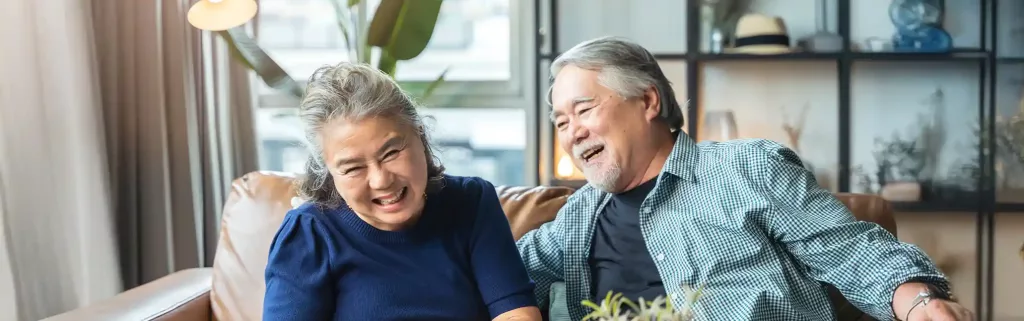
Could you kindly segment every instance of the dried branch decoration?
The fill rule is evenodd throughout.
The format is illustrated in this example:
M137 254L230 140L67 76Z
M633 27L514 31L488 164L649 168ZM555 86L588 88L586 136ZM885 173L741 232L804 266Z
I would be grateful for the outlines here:
M804 128L806 117L809 107L809 103L805 103L797 118L796 123L792 123L784 111L783 114L783 129L786 133L790 144L793 150L800 154L800 141Z

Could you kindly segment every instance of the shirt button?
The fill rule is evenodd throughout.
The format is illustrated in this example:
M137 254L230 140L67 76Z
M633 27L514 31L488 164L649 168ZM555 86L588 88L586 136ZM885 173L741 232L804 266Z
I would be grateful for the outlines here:
M659 262L660 261L664 260L665 256L663 253L658 253L660 254L657 254L656 258Z

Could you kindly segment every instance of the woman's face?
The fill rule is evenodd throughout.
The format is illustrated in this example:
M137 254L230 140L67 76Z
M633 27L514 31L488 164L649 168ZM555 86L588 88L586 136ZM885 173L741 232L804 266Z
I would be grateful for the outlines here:
M425 203L425 194L427 182L427 161L423 144L417 132L400 123L384 117L372 117L359 121L337 119L326 124L321 131L324 160L334 179L335 187L340 195L362 220L381 230L393 231L405 228L413 224L420 215Z

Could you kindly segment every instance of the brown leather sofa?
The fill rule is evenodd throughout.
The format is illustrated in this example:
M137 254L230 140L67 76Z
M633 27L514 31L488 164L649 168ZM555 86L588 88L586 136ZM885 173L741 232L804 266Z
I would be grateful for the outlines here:
M214 267L184 270L132 289L106 301L46 319L45 321L138 321L142 320L183 321L238 321L261 320L261 310L264 288L264 270L271 240L285 214L291 207L291 198L295 195L292 185L295 177L288 174L269 172L254 172L234 181L231 194L224 208ZM566 187L498 187L498 193L516 238L550 220L574 190ZM879 197L871 195L839 194L839 198L850 207L859 219L875 222L895 234L896 228L890 205ZM834 289L832 293L841 320L853 320L870 319L846 302Z

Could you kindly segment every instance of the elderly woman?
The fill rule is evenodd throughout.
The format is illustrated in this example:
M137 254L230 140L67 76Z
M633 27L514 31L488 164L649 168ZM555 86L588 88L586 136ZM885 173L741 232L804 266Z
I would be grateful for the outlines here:
M266 285L263 320L542 320L533 295L533 285L515 246L510 228L491 183L479 178L448 176L434 156L417 105L386 74L363 64L345 63L320 69L311 77L300 112L312 154L298 191L308 202L290 211L273 240L265 273Z

